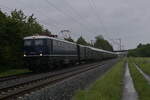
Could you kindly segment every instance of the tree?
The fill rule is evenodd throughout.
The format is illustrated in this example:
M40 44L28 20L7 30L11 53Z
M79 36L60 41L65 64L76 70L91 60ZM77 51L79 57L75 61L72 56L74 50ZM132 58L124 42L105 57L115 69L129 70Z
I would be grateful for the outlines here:
M111 45L108 41L104 39L102 35L97 36L95 37L96 41L94 44L94 47L105 50L112 51L113 51L113 47Z
M27 18L27 27L29 30L28 29L28 34L32 35L33 34L39 34L43 32L43 26L38 23L36 19L36 17L35 19L33 14Z
M23 37L25 36L32 35L37 33L41 33L43 31L43 27L37 22L36 18L33 17L33 13L32 15L28 17L25 15L24 15L23 11L14 9L16 10L12 11L10 15L9 16L1 11L0 12L0 41L1 39L0 46L0 65L3 65L3 67L9 66L20 67L23 61L22 60L22 55L23 41Z
M150 49L150 44L141 44L141 43L136 47L138 48L133 49L128 51L128 56L139 57L150 57L150 51L149 53Z
M143 46L143 45L141 43L136 47L139 48Z
M99 35L95 37L96 40L101 39L99 40L104 40L104 37L101 35Z
M8 35L4 34L6 30L6 22L7 18L5 14L0 10L0 41L1 39L0 46L0 65L5 65L4 64L4 61L7 61L4 59L3 48L4 50L3 46L4 47L6 43L8 43L6 39L3 39ZM1 67L2 66L0 66L0 67Z
M26 16L24 15L23 11L19 10L18 12L16 8L15 10L11 12L11 18L15 20L21 21L25 21L26 20Z
M89 45L88 44L85 39L81 36L77 39L77 44L85 45Z
M44 29L46 30L43 30L43 32L39 33L39 35L50 36L52 35L50 31L48 29Z
M47 28L46 30L45 28L44 33L47 33L51 35L51 33Z

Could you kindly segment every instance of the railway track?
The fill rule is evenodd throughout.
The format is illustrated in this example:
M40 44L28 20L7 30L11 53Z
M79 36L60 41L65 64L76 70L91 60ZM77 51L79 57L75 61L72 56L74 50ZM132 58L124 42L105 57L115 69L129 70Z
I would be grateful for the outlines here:
M18 75L14 75L5 77L0 77L0 91L1 89L1 88L5 88L5 86L1 86L1 84L2 84L5 83L3 84L8 83L12 81L19 81L23 79L23 80L27 78L27 79L31 77L36 77L40 78L38 77L42 78L39 76L45 77L51 75L56 75L57 73L61 73L71 70L73 70L74 68L70 67L69 68L65 68L60 70L55 70L50 72L42 73L31 73L31 72L23 74ZM76 68L79 66L82 66L83 67L88 65L86 64L80 64L82 65L74 66L76 70ZM90 65L91 65L91 66L95 64L98 64L96 63L90 63L92 64L87 64ZM100 63L102 63L106 62L104 61L102 62ZM16 84L20 84L20 82L19 82ZM28 81L30 81L29 79ZM8 87L7 85L6 87ZM11 85L12 87L12 84Z
M32 72L29 72L29 73L19 74L19 75L11 75L12 76L0 77L0 84L8 81L7 81L16 80L16 79L18 80L18 79L26 78L31 76L39 76L39 75L42 75L43 73L32 73ZM60 72L60 70L55 70L56 71L46 72L46 75L48 73L48 74L55 74L56 72ZM67 70L71 68L66 68L61 70L62 71L67 69ZM84 64L82 64L80 66L86 66ZM96 64L96 63L93 63L91 64L92 65L92 64ZM104 60L102 63L105 62ZM76 67L75 65L74 67ZM45 74L45 73L44 73ZM0 87L1 88L1 87Z
M7 81L21 78L29 76L34 75L34 73L30 72L26 73L17 75L13 75L4 77L0 77L0 82L4 82Z
M78 67L73 68L61 71L55 72L56 73L43 74L44 75L40 77L35 79L30 80L31 78L30 79L26 81L18 82L15 84L10 85L5 87L0 88L0 100L16 100L16 98L32 91L39 89L48 85L56 83L63 80L79 74L93 69L99 67L97 66L101 66L105 64L106 63L95 63L93 64L85 65Z

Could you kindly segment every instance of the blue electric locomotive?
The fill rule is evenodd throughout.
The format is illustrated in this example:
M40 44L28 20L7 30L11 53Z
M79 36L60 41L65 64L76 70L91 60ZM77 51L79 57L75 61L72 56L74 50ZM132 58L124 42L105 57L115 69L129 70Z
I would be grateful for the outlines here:
M85 46L63 40L62 40L47 36L29 36L24 38L24 62L26 67L33 71L47 71L53 69L54 67L58 67L62 66L66 64L74 64L81 61L92 60L99 60L113 58L117 56L115 53L99 49L93 48L94 47Z

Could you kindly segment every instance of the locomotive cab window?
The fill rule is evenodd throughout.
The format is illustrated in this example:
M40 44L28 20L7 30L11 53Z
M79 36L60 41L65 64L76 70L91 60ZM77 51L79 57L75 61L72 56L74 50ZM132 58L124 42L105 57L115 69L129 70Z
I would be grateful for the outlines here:
M34 39L30 40L26 39L28 40L24 40L24 46L29 46L33 45L38 46L43 46L44 44L44 40L40 39Z
M37 39L39 40L35 40L35 45L38 46L42 46L43 44L43 40Z
M25 40L24 42L24 46L31 46L32 44L32 40Z

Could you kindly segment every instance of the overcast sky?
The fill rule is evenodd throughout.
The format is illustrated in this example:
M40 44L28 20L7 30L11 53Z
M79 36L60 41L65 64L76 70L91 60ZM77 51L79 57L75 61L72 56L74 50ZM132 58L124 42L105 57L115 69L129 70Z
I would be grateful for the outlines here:
M62 30L67 29L71 31L71 36L76 39L77 38L81 35L87 39L88 41L93 40L94 40L94 37L101 34L102 35L107 39L112 42L114 47L116 49L118 49L118 47L114 42L119 42L118 41L114 39L122 38L122 45L124 45L124 49L127 49L134 48L140 43L150 43L150 0L0 0L0 7L3 11L8 12L16 8L19 9L23 10L26 15L30 15L33 13L34 15L38 20L44 27L49 29L52 33L56 33L57 34Z

